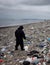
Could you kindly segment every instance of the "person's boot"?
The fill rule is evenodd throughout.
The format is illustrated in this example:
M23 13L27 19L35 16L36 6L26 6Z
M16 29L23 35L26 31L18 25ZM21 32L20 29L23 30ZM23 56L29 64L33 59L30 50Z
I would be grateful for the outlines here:
M19 50L17 49L15 48L15 50Z
M21 51L24 51L26 49L21 49Z
M19 50L18 49L15 44L15 50Z

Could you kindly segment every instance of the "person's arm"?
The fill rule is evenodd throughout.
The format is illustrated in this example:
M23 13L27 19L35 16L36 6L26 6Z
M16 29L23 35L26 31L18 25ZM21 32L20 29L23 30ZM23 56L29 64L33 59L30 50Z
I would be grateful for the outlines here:
M22 31L23 38L26 39L25 33L23 32Z

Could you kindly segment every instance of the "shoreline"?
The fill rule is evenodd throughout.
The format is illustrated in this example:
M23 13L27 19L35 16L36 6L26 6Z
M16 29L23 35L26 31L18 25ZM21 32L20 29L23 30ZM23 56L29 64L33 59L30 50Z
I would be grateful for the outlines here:
M10 24L12 25L6 25L0 26L0 28L3 28L14 27L22 25L27 25L32 24L36 23L34 24L40 23L44 23L50 21L50 20L44 20L42 21L30 22L18 24L12 24L14 25Z

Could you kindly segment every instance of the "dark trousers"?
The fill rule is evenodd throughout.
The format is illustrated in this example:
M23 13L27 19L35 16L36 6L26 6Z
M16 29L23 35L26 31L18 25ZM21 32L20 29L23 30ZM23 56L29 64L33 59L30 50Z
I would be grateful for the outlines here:
M20 45L22 51L24 49L24 45L23 42L20 42L20 43L16 41L15 50L18 50L18 46Z

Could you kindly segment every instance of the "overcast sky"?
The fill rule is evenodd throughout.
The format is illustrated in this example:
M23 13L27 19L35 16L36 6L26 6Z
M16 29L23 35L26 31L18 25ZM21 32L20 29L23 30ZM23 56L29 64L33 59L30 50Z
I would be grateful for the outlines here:
M50 0L0 0L0 19L12 19L10 18L17 19L24 19L28 18L33 19L50 19Z

